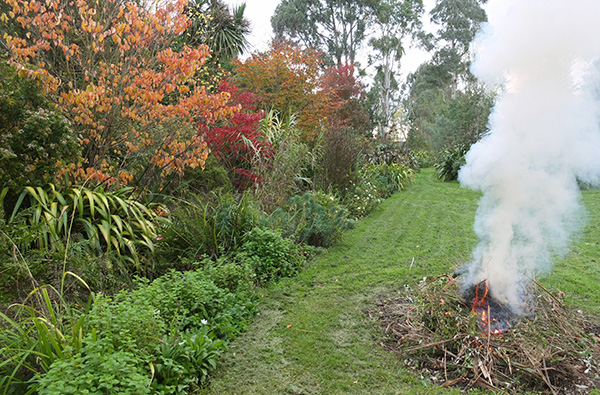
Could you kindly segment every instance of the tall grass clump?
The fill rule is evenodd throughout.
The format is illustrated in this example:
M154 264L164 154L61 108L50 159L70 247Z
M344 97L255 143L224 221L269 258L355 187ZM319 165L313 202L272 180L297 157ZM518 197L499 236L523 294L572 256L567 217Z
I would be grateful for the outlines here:
M85 315L81 314L89 308L89 303L78 310L71 307L65 300L60 292L51 286L47 285L35 288L24 302L11 305L5 313L0 313L0 390L1 394L30 394L36 387L35 378L48 372L54 363L80 350L83 343L83 333L85 325Z
M254 164L257 173L264 182L256 184L255 195L257 200L261 202L263 208L267 211L272 211L286 202L289 198L308 186L312 182L305 174L315 166L319 156L319 143L315 143L315 148L311 150L306 142L302 138L302 132L297 125L297 117L292 114L285 116L271 109L262 120L260 127L269 148L273 153L269 156L263 156L256 152Z
M237 198L230 194L219 196L215 194L208 198L198 195L192 196L185 200L178 201L171 209L170 222L165 222L160 231L160 249L158 253L161 264L168 266L175 262L183 260L192 261L201 259L205 256L218 257L229 253L240 247L246 234L256 227L261 221L264 215L250 194L246 193Z

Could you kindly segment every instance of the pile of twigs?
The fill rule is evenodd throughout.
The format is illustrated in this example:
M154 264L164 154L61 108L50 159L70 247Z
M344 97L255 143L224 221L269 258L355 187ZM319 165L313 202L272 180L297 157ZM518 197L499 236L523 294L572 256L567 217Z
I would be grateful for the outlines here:
M378 318L382 323L388 338L384 345L396 351L409 367L441 386L482 387L500 392L514 394L524 391L533 391L548 394L588 394L595 388L600 388L600 326L582 312L568 307L562 302L561 297L551 293L536 282L532 291L535 316L514 321L512 328L500 335L485 333L477 323L478 318L461 298L457 280L449 276L442 276L428 282L424 281L415 289L405 289L392 298L378 300L374 309L368 313Z

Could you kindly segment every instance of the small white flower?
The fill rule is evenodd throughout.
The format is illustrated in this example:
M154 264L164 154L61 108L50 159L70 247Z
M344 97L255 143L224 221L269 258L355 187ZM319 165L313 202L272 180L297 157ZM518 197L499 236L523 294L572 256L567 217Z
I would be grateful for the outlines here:
M209 322L205 319L202 319L201 322L203 325L207 325L208 323Z

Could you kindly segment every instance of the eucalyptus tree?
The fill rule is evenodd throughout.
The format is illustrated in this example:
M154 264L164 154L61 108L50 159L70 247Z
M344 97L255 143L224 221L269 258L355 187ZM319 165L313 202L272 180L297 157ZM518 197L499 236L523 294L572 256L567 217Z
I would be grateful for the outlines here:
M378 123L378 133L380 137L384 137L386 132L391 126L393 122L393 116L396 111L398 102L398 85L396 75L400 68L400 61L405 52L408 38L424 38L421 19L424 11L423 0L383 0L373 5L374 17L373 23L374 35L368 42L374 51L369 60L375 63L377 71L374 80L374 89L377 94L377 109L375 113Z
M436 45L437 49L434 59L437 64L449 70L452 76L451 93L453 97L456 91L460 75L470 77L468 70L471 61L470 50L471 45L482 23L487 21L487 15L482 7L488 0L438 0L431 13L431 21L440 26L436 36Z
M326 55L328 62L340 66L346 64L354 64L358 50L364 42L368 23L372 10L371 5L377 2L374 0L282 0L276 9L271 21L276 40L288 40L301 45L322 50Z
M470 144L478 139L486 130L487 120L494 96L483 89L469 70L471 59L471 45L482 23L488 20L483 6L488 0L438 0L430 13L432 22L440 26L434 36L435 49L431 60L423 65L407 79L406 87L409 93L406 99L405 104L411 124L409 135L409 143L420 148L439 149L444 146L460 144Z

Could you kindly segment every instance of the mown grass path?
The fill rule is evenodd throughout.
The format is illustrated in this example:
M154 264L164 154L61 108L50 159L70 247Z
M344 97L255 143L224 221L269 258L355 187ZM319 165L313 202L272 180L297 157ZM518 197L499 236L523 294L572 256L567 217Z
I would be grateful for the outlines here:
M404 192L395 194L353 230L347 233L342 241L310 263L298 277L284 281L271 289L264 296L260 315L255 318L250 330L232 343L205 394L398 394L459 393L456 389L439 389L403 369L401 358L380 346L383 335L378 323L368 317L364 310L372 308L376 297L391 297L405 286L414 286L420 279L451 272L468 259L476 240L472 228L479 194L459 187L457 183L444 183L436 181L432 170L424 170ZM590 257L600 251L596 237L600 231L600 218L594 214L600 210L600 192L588 191L585 202L599 210L592 212L589 229L575 248L573 255L558 263L557 274L545 281L550 286L566 286L573 295L573 303L600 306L600 292L596 290L582 297L581 293L600 281L600 272ZM588 271L585 280L581 280L582 271ZM576 265L575 274L569 265Z

